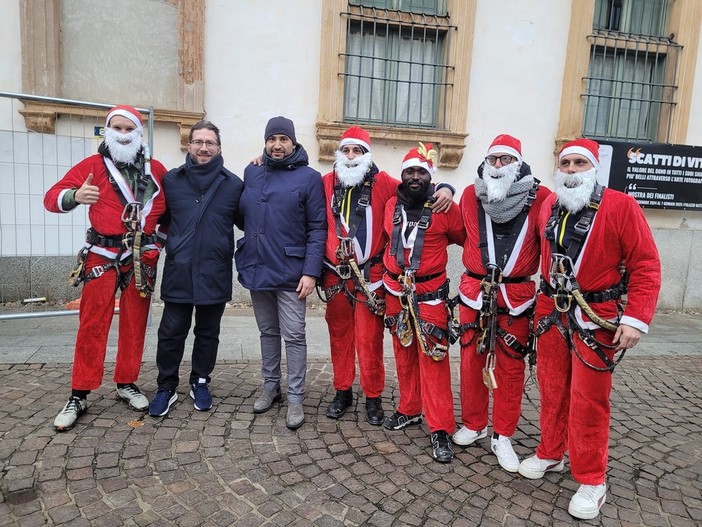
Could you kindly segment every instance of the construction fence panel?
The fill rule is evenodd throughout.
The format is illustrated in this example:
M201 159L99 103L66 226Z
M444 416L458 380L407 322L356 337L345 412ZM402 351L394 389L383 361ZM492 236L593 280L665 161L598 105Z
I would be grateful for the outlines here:
M46 316L66 314L67 304L80 296L80 288L69 286L68 275L75 266L77 252L84 244L88 221L88 207L80 207L66 214L57 214L46 211L43 203L44 193L74 165L96 152L101 141L106 112L115 105L0 92L0 319L42 315ZM152 112L148 109L138 109L149 118L148 137L150 144L153 130ZM22 113L27 101L31 101L32 119L26 121ZM28 124L43 123L39 132L27 128ZM42 118L42 107L47 113ZM57 105L62 108L57 114Z

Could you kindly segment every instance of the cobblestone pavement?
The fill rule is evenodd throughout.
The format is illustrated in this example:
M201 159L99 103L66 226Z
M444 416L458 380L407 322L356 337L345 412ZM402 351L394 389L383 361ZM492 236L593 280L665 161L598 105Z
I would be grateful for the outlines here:
M109 383L90 395L90 408L71 432L54 433L51 422L64 403L70 381L69 364L0 364L0 462L1 470L0 525L141 526L325 526L566 525L575 523L567 512L568 501L577 487L568 470L534 482L501 470L489 448L489 437L468 448L457 447L454 462L445 466L431 460L427 428L423 425L394 433L365 423L363 398L338 422L323 415L333 395L331 366L320 358L310 360L305 405L307 421L297 432L285 428L286 402L259 416L251 412L259 384L260 361L228 361L218 364L212 383L215 405L210 412L195 412L183 386L178 401L167 418L157 419L127 410ZM582 524L603 525L696 526L702 522L702 355L627 357L615 373L607 502L599 518ZM522 458L532 453L538 442L538 391L532 382L527 387L520 426L515 436L515 449ZM399 395L392 362L388 362L388 386L384 395L386 413ZM140 384L147 391L155 389L156 368L151 361L144 364ZM454 386L456 394L458 362L452 360Z

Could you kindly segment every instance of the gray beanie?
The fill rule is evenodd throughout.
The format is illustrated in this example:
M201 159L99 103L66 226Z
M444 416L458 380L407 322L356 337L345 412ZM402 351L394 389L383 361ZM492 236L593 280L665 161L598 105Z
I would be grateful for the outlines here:
M295 133L294 123L289 119L282 116L278 116L272 118L269 120L265 130L264 141L267 141L268 138L275 134L281 134L285 135L291 139L293 143L297 144Z

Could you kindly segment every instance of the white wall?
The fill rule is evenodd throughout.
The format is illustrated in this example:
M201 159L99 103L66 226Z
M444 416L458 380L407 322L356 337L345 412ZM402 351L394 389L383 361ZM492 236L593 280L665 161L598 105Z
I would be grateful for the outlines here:
M531 165L533 174L550 187L554 168L553 151L559 117L562 84L570 14L570 2L545 2L504 0L478 1L471 68L468 121L466 127L469 135L463 161L459 170L461 177L458 182L469 184L473 182L477 169L494 137L501 133L508 133L522 140L522 151L525 161Z
M261 153L264 145L264 129L269 118L282 114L295 122L297 139L309 153L311 165L324 173L331 165L324 167L317 161L318 153L315 124L317 116L321 22L321 1L287 2L279 0L268 2L252 2L244 0L209 0L206 7L205 41L205 108L208 118L221 128L225 165L241 176L246 163Z

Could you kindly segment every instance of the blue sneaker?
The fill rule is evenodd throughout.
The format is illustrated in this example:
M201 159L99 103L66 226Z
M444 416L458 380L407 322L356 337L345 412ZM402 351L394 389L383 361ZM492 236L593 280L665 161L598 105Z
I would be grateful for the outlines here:
M150 404L148 410L149 416L158 417L165 416L168 412L173 403L177 401L178 397L175 390L170 390L164 387L159 387Z
M190 396L194 401L194 408L199 411L208 411L212 406L213 402L208 383L207 384L206 379L199 378L198 382L191 384Z

